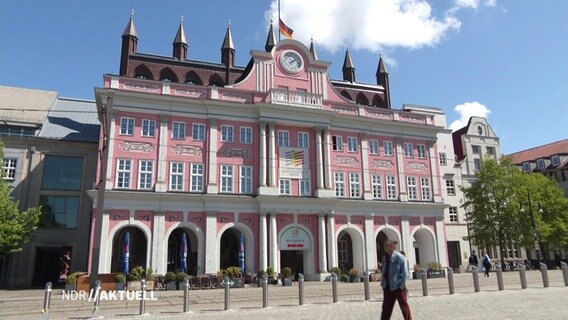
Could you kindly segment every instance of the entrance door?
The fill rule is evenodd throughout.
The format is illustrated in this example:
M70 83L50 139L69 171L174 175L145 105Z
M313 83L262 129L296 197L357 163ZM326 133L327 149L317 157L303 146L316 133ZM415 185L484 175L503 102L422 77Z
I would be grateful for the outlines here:
M303 262L304 251L296 250L281 250L280 254L281 256L281 266L280 270L285 267L290 267L297 280L298 273L304 274L304 260Z
M449 265L452 269L459 269L460 265L461 265L460 250L460 245L459 241L448 241L447 244L448 253Z
M46 282L51 281L54 286L63 285L63 283L59 281L61 268L61 259L67 248L55 247L38 247L36 250L35 266L34 271L33 286L41 287L45 286Z

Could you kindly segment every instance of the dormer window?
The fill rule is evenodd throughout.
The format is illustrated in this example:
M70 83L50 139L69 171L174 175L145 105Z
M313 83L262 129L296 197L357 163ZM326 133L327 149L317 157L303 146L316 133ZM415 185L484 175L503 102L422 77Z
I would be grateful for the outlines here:
M545 164L544 159L538 159L537 161L537 165L538 169L542 169L541 170L545 168Z
M480 126L478 126L477 130L479 135L482 135L483 133L483 128Z
M560 165L560 159L558 155L556 155L552 157L552 164L553 166L557 166Z
M532 171L531 170L531 166L529 162L525 162L524 164L523 162L523 171L528 172Z

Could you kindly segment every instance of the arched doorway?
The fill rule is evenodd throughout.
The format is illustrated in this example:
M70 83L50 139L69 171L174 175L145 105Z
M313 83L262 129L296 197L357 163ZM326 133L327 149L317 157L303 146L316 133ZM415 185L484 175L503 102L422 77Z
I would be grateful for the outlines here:
M220 269L224 269L231 266L237 266L242 268L242 264L244 264L245 249L245 239L244 234L235 228L232 227L223 232L220 243ZM243 272L247 271L246 270L246 264L244 270L240 270Z
M382 260L385 254L384 245L385 240L390 239L388 240L396 241L398 244L398 237L395 232L389 229L382 229L377 235L376 240L376 244L377 262L382 262ZM400 243L397 247L399 251L400 249Z
M290 267L297 278L298 273L301 273L305 275L307 271L311 272L311 268L305 264L310 261L310 254L312 251L312 240L309 234L303 229L296 226L292 226L283 231L280 237L280 270L286 267Z
M186 234L187 244L187 273L190 275L197 275L198 264L198 260L197 256L198 252L198 239L194 232L181 228L176 228L170 235L168 239L167 264L167 271L177 272L181 272L181 250L183 234Z
M418 264L424 268L426 268L430 262L437 262L435 250L435 242L432 233L427 230L422 228L418 230L414 233L414 247L416 260L416 264Z
M123 272L122 267L122 255L124 236L127 231L130 237L129 254L129 270L137 266L147 267L147 240L142 230L136 227L128 226L116 233L113 240L112 253L111 272Z
M353 243L350 235L347 232L343 231L338 236L337 250L338 254L338 266L342 269L345 274L353 267Z

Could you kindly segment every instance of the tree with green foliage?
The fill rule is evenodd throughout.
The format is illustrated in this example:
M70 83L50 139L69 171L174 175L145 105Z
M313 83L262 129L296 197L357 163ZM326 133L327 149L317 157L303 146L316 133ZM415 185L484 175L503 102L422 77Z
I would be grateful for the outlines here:
M30 208L21 212L18 207L18 203L13 201L10 197L10 188L7 182L0 177L0 254L7 254L22 251L22 245L30 239L30 235L37 227L39 221L40 211L40 207ZM0 160L3 159L2 146L0 142Z

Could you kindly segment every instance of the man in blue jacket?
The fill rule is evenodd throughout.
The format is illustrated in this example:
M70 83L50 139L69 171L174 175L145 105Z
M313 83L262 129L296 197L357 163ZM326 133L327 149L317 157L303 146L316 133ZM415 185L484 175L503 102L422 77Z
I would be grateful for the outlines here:
M400 307L405 320L411 320L412 318L410 308L408 304L408 292L406 287L406 283L409 271L406 267L405 257L402 254L395 250L396 242L386 239L384 245L386 255L383 257L381 270L382 274L381 286L382 286L384 294L382 309L381 320L387 320L391 318L392 313L395 301L398 301Z

